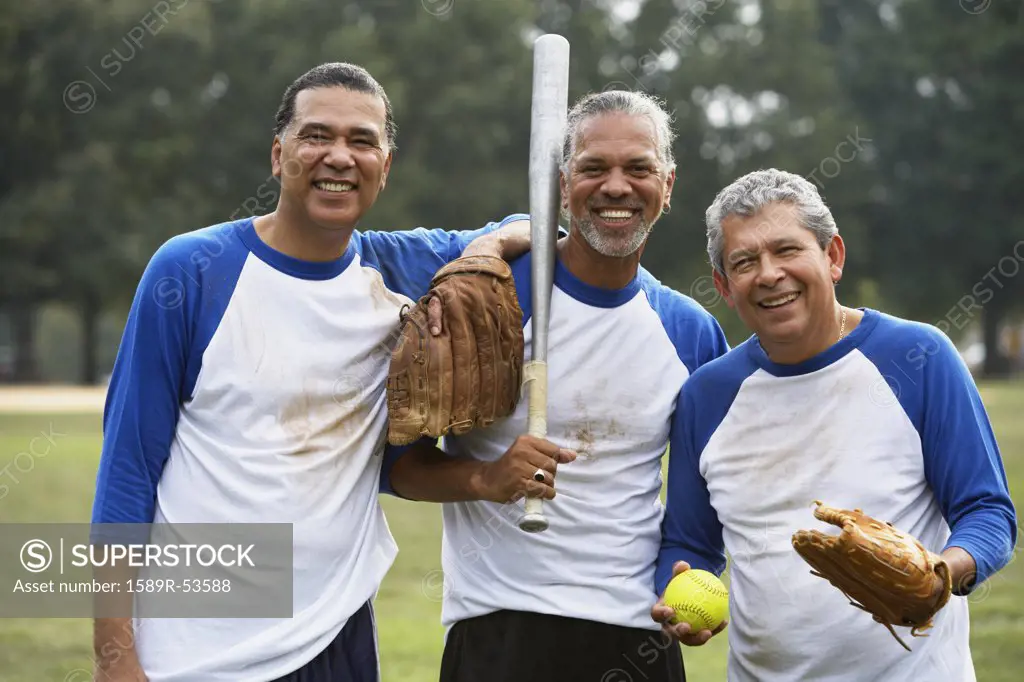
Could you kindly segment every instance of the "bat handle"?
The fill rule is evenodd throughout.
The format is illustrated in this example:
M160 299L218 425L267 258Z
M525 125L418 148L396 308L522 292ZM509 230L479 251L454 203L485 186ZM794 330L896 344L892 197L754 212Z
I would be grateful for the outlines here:
M545 531L549 526L547 519L543 513L543 501L539 498L531 497L527 497L525 503L525 513L519 521L519 528L524 531L530 533L535 533Z
M547 368L545 362L534 361L524 364L524 382L529 388L528 419L528 434L538 438L546 438L547 428L546 420L547 392ZM548 521L543 512L543 502L542 498L526 496L525 501L525 513L519 521L519 529L529 533L535 533L545 531L549 525Z

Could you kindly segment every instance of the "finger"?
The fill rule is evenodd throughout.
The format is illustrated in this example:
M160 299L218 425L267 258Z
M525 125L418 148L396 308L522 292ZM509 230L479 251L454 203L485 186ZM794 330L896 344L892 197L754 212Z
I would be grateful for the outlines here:
M728 623L728 620L723 620L715 629L710 632L712 636L717 634L724 630Z
M567 464L577 459L578 455L575 451L567 449L560 448L556 459L559 464Z
M541 483L531 479L527 479L524 483L524 488L528 497L537 497L549 500L555 498L555 490L553 486L545 483Z
M441 334L442 328L442 307L440 298L437 296L432 296L428 302L428 324L432 335L437 336Z
M514 455L512 460L515 464L515 470L524 478L530 478L534 477L534 472L540 469L548 473L553 477L558 469L558 463L546 455L530 450L521 450Z
M562 449L557 445L545 439L526 435L520 437L525 445L528 445L532 449L545 455L550 458L556 458Z
M706 643L711 637L711 632L708 630L702 630L700 633L687 635L679 640L686 646L700 646Z
M518 437L512 449L534 450L561 463L567 463L575 460L578 456L577 452L567 448L563 448L547 440L524 434ZM518 444L519 448L515 448Z
M541 453L533 451L528 451L523 453L523 458L521 468L524 476L532 478L535 471L539 469L545 471L553 477L557 469L557 461Z
M684 621L680 623L672 624L668 626L671 630L674 636L681 641L691 636L692 634L692 629L690 625Z
M538 466L533 472L529 474L529 479L534 482L541 484L553 483L554 477L554 473Z
M652 619L660 623L669 623L675 614L673 609L663 604L657 604L652 607Z
M526 456L529 462L536 466L541 466L548 463L552 466L557 466L558 464L569 463L573 461L577 458L577 454L573 451L565 449L559 449L554 457L544 453L536 451L526 451Z
M682 561L677 561L673 567L673 577L682 573L688 570L691 568L688 562Z

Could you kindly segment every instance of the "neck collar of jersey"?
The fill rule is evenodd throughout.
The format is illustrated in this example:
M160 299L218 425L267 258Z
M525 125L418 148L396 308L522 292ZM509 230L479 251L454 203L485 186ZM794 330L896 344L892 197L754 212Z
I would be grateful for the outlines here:
M560 289L576 300L591 306L603 308L612 308L617 307L632 300L640 290L639 267L637 273L625 287L618 289L607 289L585 283L570 272L563 264L560 259L556 258L554 274L554 284Z
M293 277L310 280L324 280L331 279L341 274L355 258L355 248L351 237L345 251L339 258L327 261L309 261L295 258L274 249L268 245L257 235L252 217L241 223L238 233L241 240L254 255L278 271Z
M877 324L879 317L875 310L865 308L859 308L864 314L858 326L841 340L817 355L797 364L781 364L774 362L767 356L756 335L750 337L747 347L751 358L762 369L777 377L796 376L811 373L824 368L840 360L857 347L871 332Z

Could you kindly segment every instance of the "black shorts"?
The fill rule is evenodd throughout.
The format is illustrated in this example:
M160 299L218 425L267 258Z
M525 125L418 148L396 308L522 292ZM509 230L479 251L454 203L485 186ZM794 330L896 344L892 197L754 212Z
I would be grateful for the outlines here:
M684 682L685 676L680 645L658 631L628 628L572 618L514 611L500 611L456 623L449 631L442 658L440 682Z
M367 603L351 616L343 628L327 647L308 663L298 670L273 682L379 682L379 668L375 626L371 602Z

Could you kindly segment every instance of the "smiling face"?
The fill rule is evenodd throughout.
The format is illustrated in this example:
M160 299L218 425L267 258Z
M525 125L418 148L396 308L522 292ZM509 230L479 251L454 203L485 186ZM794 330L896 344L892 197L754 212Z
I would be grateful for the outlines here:
M591 248L605 256L626 257L636 252L644 243L650 231L664 209L668 208L675 175L673 170L666 172L659 161L655 126L645 117L616 112L594 116L581 125L573 156L569 165L569 179L562 177L562 202L571 214L573 222Z
M716 286L730 307L735 308L741 319L758 337L769 356L773 358L773 350L781 350L787 357L803 360L835 341L831 336L836 306L834 285L841 276L845 258L845 248L841 237L835 236L823 251L814 233L803 226L795 206L787 203L772 203L751 217L732 214L722 221L724 241L723 258L725 276L716 270L714 276Z
M386 183L391 157L385 133L385 106L381 98L369 93L358 92L339 86L305 89L296 96L294 117L282 136L275 138L272 150L272 173L281 180L282 203L297 213L303 213L309 222L328 230L351 229L373 204Z

